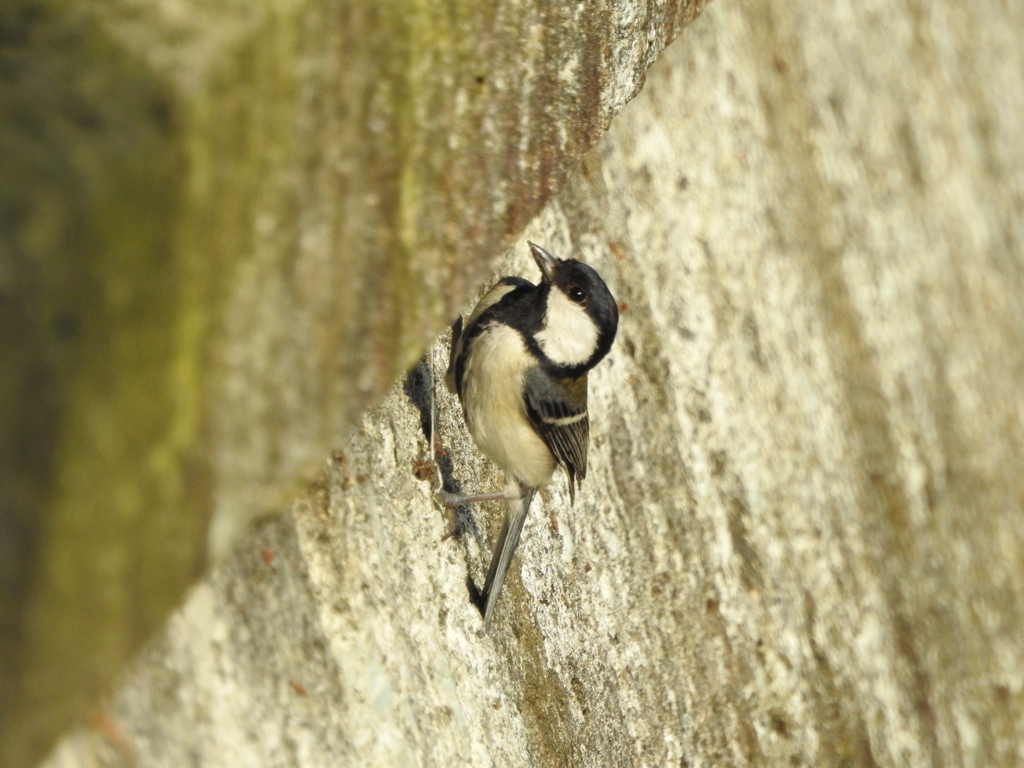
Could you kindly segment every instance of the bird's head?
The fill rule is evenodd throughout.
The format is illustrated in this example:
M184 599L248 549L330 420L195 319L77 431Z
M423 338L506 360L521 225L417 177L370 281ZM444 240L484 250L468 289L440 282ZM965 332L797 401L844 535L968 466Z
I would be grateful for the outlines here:
M544 355L556 366L575 370L582 374L597 364L608 353L617 332L618 312L616 302L604 281L593 268L577 260L557 258L543 248L531 242L529 246L533 257L543 273L542 284L548 287L542 325L533 336Z

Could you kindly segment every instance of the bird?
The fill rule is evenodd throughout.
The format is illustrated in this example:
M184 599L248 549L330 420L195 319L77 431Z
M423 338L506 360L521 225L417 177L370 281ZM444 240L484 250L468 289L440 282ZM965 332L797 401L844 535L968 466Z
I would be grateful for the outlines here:
M562 467L568 477L570 503L574 503L575 491L586 474L589 442L588 373L609 353L617 332L619 315L616 300L597 270L578 260L557 258L541 246L528 241L529 250L543 276L538 285L516 276L502 276L477 304L465 322L461 316L454 322L446 384L459 399L466 424L477 448L504 472L509 482L503 491L471 495L437 494L439 502L450 507L481 501L507 500L505 514L482 593L478 596L487 629L535 493L551 482L556 467Z

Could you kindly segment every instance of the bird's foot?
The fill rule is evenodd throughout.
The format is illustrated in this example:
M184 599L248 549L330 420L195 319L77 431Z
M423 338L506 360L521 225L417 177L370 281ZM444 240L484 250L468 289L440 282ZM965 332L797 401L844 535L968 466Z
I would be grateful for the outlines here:
M462 529L462 524L455 508L448 506L444 506L444 511L448 521L448 526L446 531L441 538L441 541L445 541L451 538L460 536Z

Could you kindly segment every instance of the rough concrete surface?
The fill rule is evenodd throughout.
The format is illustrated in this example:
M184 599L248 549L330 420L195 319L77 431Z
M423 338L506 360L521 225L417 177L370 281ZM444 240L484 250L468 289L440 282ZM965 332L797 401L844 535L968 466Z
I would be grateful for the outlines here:
M152 765L1016 766L1024 760L1024 387L1024 144L1019 133L1024 106L1024 14L1013 4L774 4L751 1L712 4L651 71L645 88L524 236L596 266L623 305L619 339L591 378L592 441L589 477L570 508L563 477L534 505L489 636L467 594L466 579L482 580L501 513L489 507L463 517L461 537L442 540L448 522L430 501L421 372L393 387L283 517L263 523L189 598L88 728L70 735L46 764L53 768L125 762ZM436 428L461 487L486 488L500 481L471 446L452 397L440 392ZM536 278L520 241L503 270ZM442 368L444 339L427 354Z
M0 768L23 767L41 758L74 717L80 717L253 518L284 510L327 453L436 336L640 87L650 63L700 9L702 0L597 3L351 0L5 0L0 7Z

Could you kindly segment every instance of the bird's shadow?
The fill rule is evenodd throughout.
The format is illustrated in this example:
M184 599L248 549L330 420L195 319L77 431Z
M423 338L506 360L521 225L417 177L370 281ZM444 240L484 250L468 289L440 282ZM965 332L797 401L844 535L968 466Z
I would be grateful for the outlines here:
M444 449L437 428L436 401L434 397L433 386L428 352L406 376L404 384L404 392L420 414L420 425L441 482L441 489L445 492L458 495L463 493L460 482L455 478L451 456ZM457 521L451 534L459 538L466 532L477 541L478 545L482 545L482 538L469 505L460 505L453 510Z

